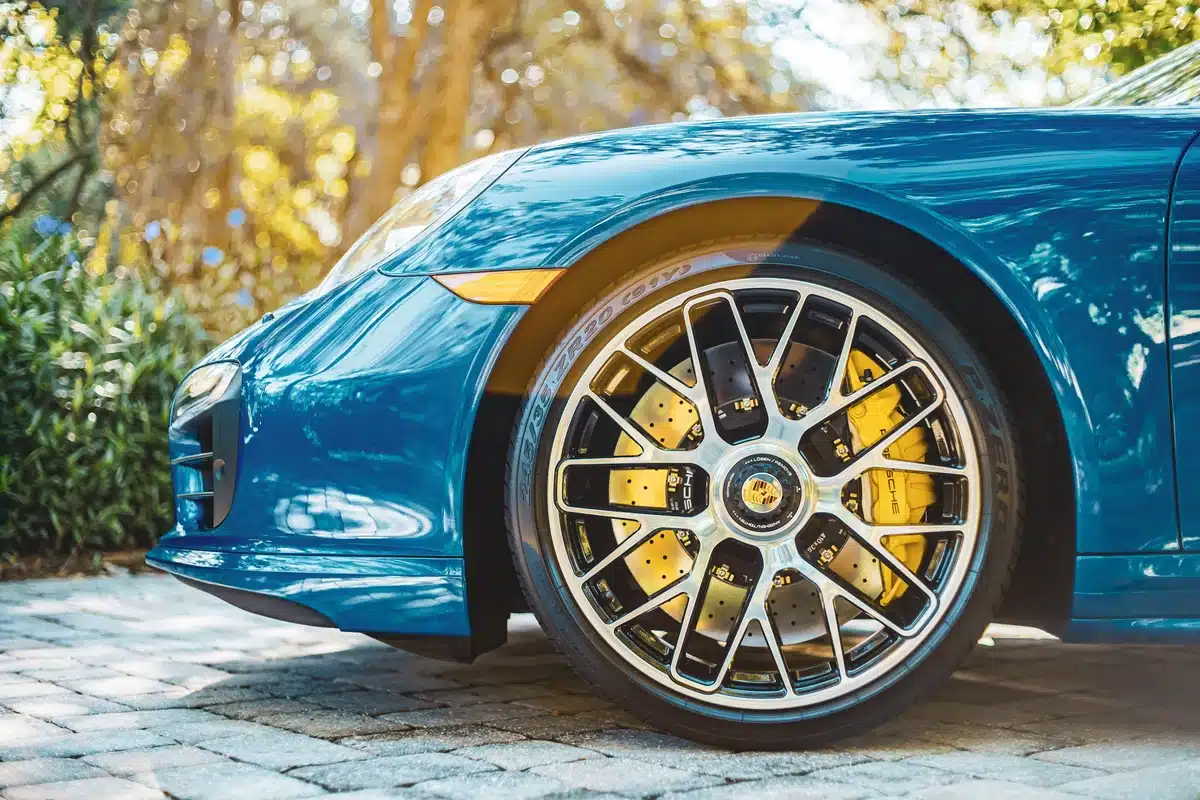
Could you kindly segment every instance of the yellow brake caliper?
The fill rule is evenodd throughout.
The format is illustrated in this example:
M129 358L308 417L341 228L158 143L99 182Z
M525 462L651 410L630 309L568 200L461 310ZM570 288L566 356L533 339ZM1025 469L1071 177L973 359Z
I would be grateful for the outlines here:
M921 521L926 509L935 500L933 478L926 474L886 469L874 469L866 473L863 512L867 520L876 525L912 524ZM848 410L848 418L854 452L859 452L875 443L903 421L904 415L900 408L901 390L897 382L876 392ZM882 545L912 572L918 570L926 547L925 537L919 534L886 536ZM887 456L900 460L922 462L928 450L926 430L918 426L911 429L884 451ZM850 353L848 375L851 391L856 391L884 374L883 368L868 355L858 349ZM904 593L908 584L881 564L883 591L877 602L886 605Z

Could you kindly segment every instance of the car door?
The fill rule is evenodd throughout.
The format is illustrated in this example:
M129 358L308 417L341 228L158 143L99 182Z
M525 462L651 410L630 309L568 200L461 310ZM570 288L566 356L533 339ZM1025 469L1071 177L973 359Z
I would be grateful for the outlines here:
M1200 472L1200 146L1194 140L1180 162L1173 190L1169 220L1168 304L1165 333L1169 338L1169 350L1178 505L1182 548L1186 550L1200 550L1200 491L1196 491L1195 478Z

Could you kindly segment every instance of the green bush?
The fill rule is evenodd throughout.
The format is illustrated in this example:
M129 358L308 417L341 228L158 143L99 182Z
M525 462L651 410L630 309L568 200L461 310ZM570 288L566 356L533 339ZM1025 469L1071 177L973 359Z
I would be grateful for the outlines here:
M0 561L27 555L57 556L88 550L115 550L150 546L173 522L172 493L167 453L168 410L175 386L206 348L202 326L172 298L153 295L138 278L89 274L68 225L43 216L31 227L13 227L0 235Z

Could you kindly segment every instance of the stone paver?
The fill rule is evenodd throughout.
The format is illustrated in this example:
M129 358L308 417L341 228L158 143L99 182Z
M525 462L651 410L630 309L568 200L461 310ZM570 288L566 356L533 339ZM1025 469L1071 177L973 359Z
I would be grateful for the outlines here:
M125 776L165 769L198 765L224 761L223 757L210 751L183 745L171 745L160 747L84 756L81 760L116 776Z
M496 770L496 766L449 753L427 753L406 756L378 758L366 760L310 767L294 770L290 774L334 790L346 790L406 786L429 780Z
M643 762L622 758L603 758L560 763L532 768L531 772L560 781L577 789L633 794L649 794L663 791L702 787L723 782L718 778L689 772L665 766L650 766Z
M379 691L355 691L323 693L311 698L313 702L323 708L375 716L406 711L434 708L438 704L413 697Z
M385 715L380 718L386 721L414 727L438 727L473 724L483 724L489 722L544 713L520 705L500 703L481 703L476 704L407 712Z
M818 750L789 753L758 753L750 752L734 753L713 748L703 748L680 738L649 731L614 730L590 733L570 737L565 741L612 756L619 756L733 780L747 780L781 775L806 773L819 769L852 764L868 760L865 756L833 750Z
M280 770L366 758L365 753L327 741L287 732L273 730L268 732L243 734L199 742L199 747L245 762Z
M1192 759L1200 758L1200 746L1174 746L1141 741L1124 741L1092 744L1034 754L1034 758L1045 761L1091 768L1113 772L1130 771Z
M449 728L427 728L395 734L361 737L351 737L341 740L342 744L379 756L409 755L428 752L444 752L490 744L514 742L524 738L511 732L480 726L457 726Z
M755 800L857 800L871 796L866 790L848 785L824 781L807 777L787 777L743 782L714 786L683 792L673 792L663 796L663 800L746 800L751 797Z
M22 699L3 701L9 709L19 714L56 723L89 714L126 711L131 709L127 706L101 699L75 694L63 694L46 697L35 697Z
M262 717L308 711L318 708L315 703L287 698L270 697L266 698L206 706L208 711L230 719L243 720L256 720Z
M595 751L554 742L536 741L521 741L519 742L484 745L466 748L455 751L457 755L482 760L506 770L526 770L532 767L590 758L601 758L601 754Z
M219 719L211 721L169 724L153 728L152 732L160 736L185 744L196 744L200 742L245 734L262 733L271 732L271 728L251 722L236 720Z
M1061 791L1110 800L1140 800L1147 797L1156 800L1195 800L1200 794L1200 763L1190 761L1158 766L1065 784L1058 787Z
M45 757L73 757L170 743L165 739L146 730L133 730L118 735L105 731L78 733L66 733L58 736L24 741L10 746L0 746L0 761L5 761Z
M36 718L32 718L14 713L0 715L0 742L11 743L26 740L43 738L63 733L63 728Z
M812 776L824 780L848 783L857 788L865 788L871 795L903 796L936 786L960 781L960 776L950 772L926 766L893 762L869 762L815 772Z
M1001 780L1039 788L1055 786L1074 781L1103 776L1101 771L1084 767L1059 764L1012 756L957 751L943 754L913 758L902 763L914 763L963 774L973 778Z
M178 708L157 710L103 713L63 719L60 724L77 732L151 728L169 725L220 720L220 717L195 709Z
M229 761L201 765L157 770L133 775L131 779L142 785L161 790L180 800L221 800L232 797L243 797L258 800L287 800L291 798L308 797L327 793L321 787L253 765Z
M408 727L403 724L352 712L319 709L312 711L268 715L256 718L258 723L315 737L326 738L336 738L369 735L404 729Z
M420 793L464 800L491 800L495 798L505 798L509 800L528 800L562 794L569 791L569 786L552 778L525 772L489 772L464 776L459 776L424 782L413 788Z
M1053 639L996 626L964 668L926 702L874 731L820 750L770 753L729 751L700 745L666 734L595 695L566 666L528 616L514 617L509 645L468 665L429 661L361 637L254 617L161 576L0 583L0 795L6 798L170 797L203 800L232 797L266 800L336 794L342 800L425 798L661 797L682 800L913 797L936 798L1189 798L1200 797L1200 698L1192 691L1200 655L1184 648L1065 646Z
M157 800L164 797L163 792L126 780L108 776L55 783L22 786L7 790L5 794L8 800L95 800L99 798L110 798L122 800Z
M991 780L970 780L965 782L942 786L920 791L910 796L924 800L1077 800L1079 795L1070 795L1057 790L1036 788L1014 782Z
M107 775L105 770L80 760L64 758L44 758L19 761L12 761L0 764L0 790L22 785L61 782L94 777L103 777Z

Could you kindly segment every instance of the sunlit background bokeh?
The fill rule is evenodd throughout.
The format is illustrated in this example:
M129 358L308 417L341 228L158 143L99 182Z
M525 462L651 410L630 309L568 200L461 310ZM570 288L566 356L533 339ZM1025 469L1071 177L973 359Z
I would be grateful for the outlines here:
M1200 29L1194 4L1124 0L869 0L341 0L69 0L0 3L5 35L0 51L0 210L5 227L21 216L70 225L90 272L135 271L164 293L174 291L214 337L223 337L316 283L323 271L397 196L465 160L493 151L595 130L665 121L793 110L1062 103L1193 38Z

